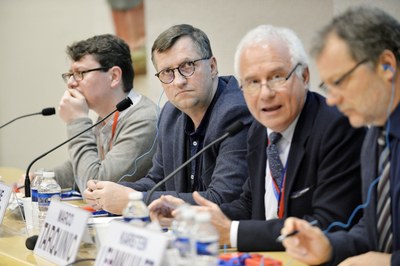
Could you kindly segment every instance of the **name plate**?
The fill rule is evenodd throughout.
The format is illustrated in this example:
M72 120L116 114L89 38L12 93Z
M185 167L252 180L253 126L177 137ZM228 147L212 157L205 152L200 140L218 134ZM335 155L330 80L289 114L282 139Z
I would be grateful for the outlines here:
M135 226L124 222L116 221L112 221L108 229L108 233L104 244L102 243L100 251L96 257L95 266L106 265L111 266L118 265L146 266L150 265L154 266L161 265L162 260L167 244L167 238L160 232L151 231L145 228Z
M34 253L46 259L59 265L65 265L74 262L78 251L79 247L90 213L75 207L56 201L51 201L46 217L37 242L35 246Z
M0 184L0 224L1 224L5 215L7 208L11 195L11 191L12 191L11 187L9 187L1 183Z

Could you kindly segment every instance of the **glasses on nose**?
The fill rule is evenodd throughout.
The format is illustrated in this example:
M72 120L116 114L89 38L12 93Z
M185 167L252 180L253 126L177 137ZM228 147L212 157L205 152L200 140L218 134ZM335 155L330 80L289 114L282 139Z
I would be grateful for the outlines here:
M95 68L87 70L82 71L70 72L64 73L61 75L65 83L69 83L68 82L71 77L72 76L76 82L83 80L84 76L84 74L95 71L104 71L104 72L110 69L110 67L98 67L100 68Z
M297 63L289 73L285 76L282 75L277 73L270 79L263 83L259 80L249 80L244 82L241 87L242 91L250 95L254 95L258 93L261 89L263 85L267 85L266 86L269 90L273 90L276 91L276 89L282 86L286 81L290 79L290 78L297 68L298 67L302 65L301 63Z
M202 58L197 60L182 62L178 67L172 68L167 68L162 70L155 74L155 75L161 82L165 84L169 84L172 83L175 78L175 70L179 70L178 71L182 76L186 78L191 76L194 74L195 70L195 63L202 60L207 60L210 58Z
M361 65L369 61L369 59L364 59L356 64L356 65L344 74L339 78L328 84L325 82L321 82L319 86L320 89L326 93L329 93L333 87L337 88L341 87L340 86L343 82L347 78Z

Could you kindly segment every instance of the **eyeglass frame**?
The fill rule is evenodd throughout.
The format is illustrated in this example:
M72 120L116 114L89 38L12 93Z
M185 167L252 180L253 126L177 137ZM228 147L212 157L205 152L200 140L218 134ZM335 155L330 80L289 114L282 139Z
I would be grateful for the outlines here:
M84 74L95 71L107 71L112 67L97 67L99 68L95 68L87 70L82 71L70 72L63 73L61 76L65 83L68 83L69 80L72 76L76 82L81 81L84 79ZM78 79L76 78L79 77Z
M165 84L169 84L173 82L175 79L175 70L178 70L179 74L184 77L186 78L190 77L194 74L195 70L195 63L202 60L207 60L211 58L212 57L204 57L206 58L202 58L190 61L185 61L179 64L177 67L173 68L166 68L161 70L154 75L161 81L159 82L161 82ZM187 63L192 63L193 65L193 71L192 73L187 75L182 73L180 69L184 64L189 64ZM160 79L160 75L163 71L167 71L166 70L172 71L172 78L170 82L166 82Z
M333 81L331 85L327 85L326 82L322 81L319 85L318 87L324 92L327 93L329 93L330 89L328 88L332 86L337 87L339 87L343 81L347 78L360 66L370 61L368 58L367 58L360 61L352 68L348 71L344 73L341 77Z
M252 92L249 91L252 91L247 89L244 87L248 85L243 86L243 84L241 84L240 88L242 91L251 95L256 95L261 89L264 84L269 90L277 91L275 89L275 87L280 86L282 86L285 82L289 80L293 73L296 71L297 67L302 66L303 64L299 62L291 69L291 70L286 76L285 78L279 78L268 80L264 83L262 83L260 82L257 89ZM274 84L276 85L271 86L270 83Z

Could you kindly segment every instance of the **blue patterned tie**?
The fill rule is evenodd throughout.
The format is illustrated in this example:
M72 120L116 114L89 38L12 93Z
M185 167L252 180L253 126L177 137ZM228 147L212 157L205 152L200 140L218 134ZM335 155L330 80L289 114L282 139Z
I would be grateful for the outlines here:
M379 250L386 253L390 253L392 250L392 241L391 214L391 208L390 185L390 154L388 146L385 147L385 132L382 131L381 135L378 139L379 168L378 173L381 177L378 183L377 192L377 213L378 221L377 226L378 232L379 246Z
M280 133L273 132L269 134L269 144L267 148L267 156L271 173L272 176L279 188L280 186L281 188L282 178L283 166L279 156L279 152L276 144L278 143L282 136Z

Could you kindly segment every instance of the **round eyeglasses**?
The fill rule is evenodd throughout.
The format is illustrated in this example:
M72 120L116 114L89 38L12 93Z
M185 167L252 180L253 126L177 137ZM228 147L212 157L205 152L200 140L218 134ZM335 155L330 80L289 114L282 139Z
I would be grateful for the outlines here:
M175 78L175 69L176 71L177 69L181 76L185 77L185 78L189 77L193 75L195 71L195 63L202 60L207 60L211 58L201 58L196 60L190 61L186 61L182 63L177 67L173 68L167 68L162 70L155 74L155 75L161 82L165 84L169 84L172 83Z
M261 89L263 85L267 85L265 86L270 90L275 91L280 87L288 80L289 80L292 75L298 67L302 65L301 63L297 63L289 73L285 76L279 74L275 74L272 78L263 83L259 80L249 80L242 83L241 87L242 91L250 95L256 95Z
M98 67L100 68L95 68L87 70L74 72L70 72L64 73L61 75L65 83L69 83L68 82L71 77L72 76L76 82L83 80L84 76L84 74L95 71L104 71L104 72L110 69L110 67Z

